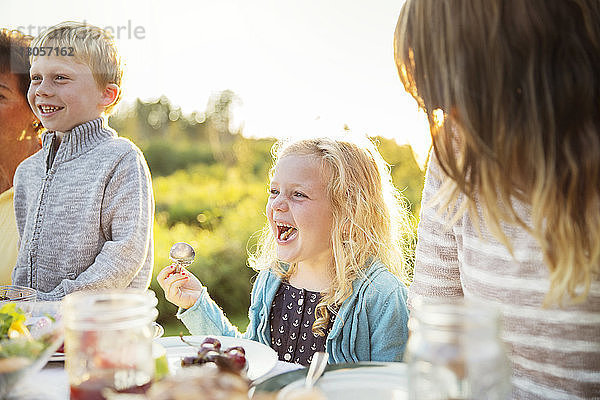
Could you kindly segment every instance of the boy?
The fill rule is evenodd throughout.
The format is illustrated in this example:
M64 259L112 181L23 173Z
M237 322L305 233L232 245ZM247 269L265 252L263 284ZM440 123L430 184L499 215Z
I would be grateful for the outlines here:
M153 242L152 231L154 204L149 170L141 151L131 142L118 136L107 124L107 116L119 100L122 72L119 58L113 40L99 28L75 22L65 22L52 27L33 41L31 47L31 81L28 96L30 106L46 130L42 138L43 148L20 165L15 174L15 212L20 239L19 255L12 277L14 284L32 287L38 290L38 299L57 300L76 290L123 287L147 288L151 277L153 258Z

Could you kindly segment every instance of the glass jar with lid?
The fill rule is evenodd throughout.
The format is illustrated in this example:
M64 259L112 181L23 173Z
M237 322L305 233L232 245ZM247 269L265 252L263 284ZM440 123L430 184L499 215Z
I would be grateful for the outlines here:
M486 306L461 300L431 300L417 299L414 303L409 322L410 335L404 359L408 364L409 399L432 400L461 399L476 399L503 400L509 398L511 393L510 366L503 344L500 339L500 326L501 320L499 312Z
M106 391L120 393L143 393L151 385L154 372L154 362L152 352L152 341L154 330L152 323L158 314L156 308L157 300L153 292L129 289L86 292L84 291L70 294L64 298L65 354L65 367L69 379L71 399L105 399Z

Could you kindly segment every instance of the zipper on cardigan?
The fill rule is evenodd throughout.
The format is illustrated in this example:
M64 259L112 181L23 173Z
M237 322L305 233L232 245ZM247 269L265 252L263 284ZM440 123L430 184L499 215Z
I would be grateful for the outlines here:
M56 139L56 133L54 133L50 144L48 153L46 161L46 175L49 172L53 164L56 154L57 150L55 145Z
M29 245L29 269L30 287L37 288L37 267L34 266L37 264L37 255L39 236L41 233L41 223L42 215L45 211L46 206L45 204L49 182L51 179L51 171L57 151L56 144L56 134L54 133L50 142L46 162L46 175L42 181L42 185L40 193L40 197L33 229L33 233Z

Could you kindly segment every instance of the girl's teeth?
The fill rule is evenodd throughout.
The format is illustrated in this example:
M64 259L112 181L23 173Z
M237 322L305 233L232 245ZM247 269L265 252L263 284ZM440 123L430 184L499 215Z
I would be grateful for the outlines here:
M294 228L291 228L289 229L281 235L281 240L287 240L290 235L291 235L294 230Z
M285 224L277 223L277 227L279 232L280 232L278 236L279 240L283 240L284 241L288 239L296 229L296 228L290 225ZM282 228L288 228L283 231L284 229Z

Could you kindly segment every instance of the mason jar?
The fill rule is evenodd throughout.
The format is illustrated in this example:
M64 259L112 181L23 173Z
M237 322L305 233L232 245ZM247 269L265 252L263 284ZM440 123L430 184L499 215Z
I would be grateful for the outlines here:
M151 386L154 373L154 363L152 351L152 341L154 330L152 323L158 315L156 308L157 300L153 292L129 289L88 292L82 291L67 295L63 302L65 334L65 368L69 378L71 400L105 399L112 393L143 393Z
M414 302L409 323L410 334L404 358L408 365L409 400L444 400L451 399L460 400L473 399L504 400L510 397L511 391L510 378L511 374L510 365L500 335L501 318L499 312L483 305L467 302L463 300L443 301L418 299Z

